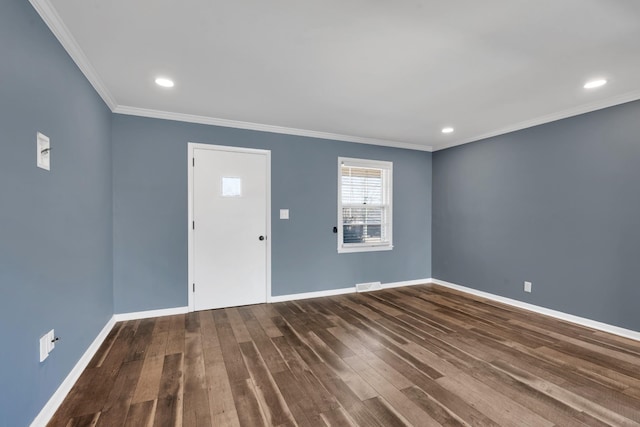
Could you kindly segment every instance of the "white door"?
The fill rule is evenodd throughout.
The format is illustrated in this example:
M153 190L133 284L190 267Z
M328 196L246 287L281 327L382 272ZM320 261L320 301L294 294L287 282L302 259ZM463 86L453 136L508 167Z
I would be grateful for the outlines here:
M267 301L267 282L269 165L270 157L268 151L205 146L207 148L193 148L192 211L192 232L193 254L192 277L193 309L198 310L254 304Z

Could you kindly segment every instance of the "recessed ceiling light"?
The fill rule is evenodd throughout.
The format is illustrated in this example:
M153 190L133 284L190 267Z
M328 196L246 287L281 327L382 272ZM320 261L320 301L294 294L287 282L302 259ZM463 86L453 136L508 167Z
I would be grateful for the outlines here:
M441 132L445 134L452 133L454 130L454 128L450 127L447 127L443 128Z
M585 89L591 89L603 86L604 85L608 82L607 81L606 79L596 79L598 80L593 80L586 83L584 86Z
M155 79L155 83L160 86L168 88L170 88L174 86L174 82L171 80L167 78L164 78L160 77Z

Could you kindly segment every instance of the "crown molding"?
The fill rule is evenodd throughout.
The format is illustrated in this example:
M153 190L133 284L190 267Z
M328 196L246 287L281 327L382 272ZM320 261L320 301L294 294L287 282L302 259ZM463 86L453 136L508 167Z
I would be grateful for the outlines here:
M271 125L240 121L179 113L119 105L113 111L114 113L144 117L193 123L250 130L315 138L383 146L429 152L433 151L433 147L424 145L415 144L371 138L353 136L317 131Z
M505 134L532 127L587 113L630 102L635 101L640 99L640 90L636 90L579 106L518 123L481 135L440 145L434 146L433 151L437 151Z
M434 148L425 145L346 135L247 122L171 112L118 105L95 69L55 9L50 0L28 0L88 80L110 109L114 113L202 124L275 133L302 136L314 138L342 141L407 149L431 152Z
M53 6L50 0L28 0L88 80L113 113L209 125L315 138L391 147L430 152L437 151L474 142L579 115L591 112L640 99L640 90L629 92L521 122L486 133L464 139L447 142L443 144L426 145L339 134L225 119L119 105L106 86Z
M62 20L49 0L29 0L32 5L43 20L91 84L107 105L113 111L117 105L115 98L113 97L69 30Z

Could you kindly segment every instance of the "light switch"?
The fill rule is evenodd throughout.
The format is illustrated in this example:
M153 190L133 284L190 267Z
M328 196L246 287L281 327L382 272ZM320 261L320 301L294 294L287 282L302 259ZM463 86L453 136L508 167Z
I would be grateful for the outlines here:
M289 209L280 209L280 219L289 219Z
M47 170L50 170L50 142L49 138L45 135L38 132L37 135L37 167Z

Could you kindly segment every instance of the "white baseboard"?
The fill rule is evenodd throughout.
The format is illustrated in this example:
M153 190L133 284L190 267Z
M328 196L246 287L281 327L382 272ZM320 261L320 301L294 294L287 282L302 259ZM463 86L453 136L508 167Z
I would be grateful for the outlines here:
M425 278L427 279L421 279L405 281L385 283L382 284L382 288L384 289L400 287L420 285L433 283L434 279L430 278Z
M46 426L69 392L89 363L113 327L116 322L149 318L188 313L188 306L173 308L114 314L88 348L31 424L30 427ZM276 296L272 296L269 302L280 302L338 295L351 293L355 293L355 287ZM420 279L416 280L381 284L383 289L432 283L435 279Z
M351 287L347 288L344 288L328 290L311 292L292 294L273 296L270 297L269 302L274 303L287 301L307 299L314 298L332 296L344 294L355 293L355 287Z
M562 320L605 332L639 341L640 341L640 332L623 328L597 321L554 310L535 305L512 299L481 291L471 288L436 279L431 279L432 283L495 301Z
M352 287L328 290L303 293L272 296L269 300L270 303L274 303L287 301L298 300L322 297L332 296L352 293L356 293L356 286ZM433 282L433 279L420 279L407 281L384 283L382 285L382 289L423 284L428 284Z
M44 427L51 419L75 383L87 366L117 321L133 320L188 313L188 307L182 307L117 314L113 315L76 364L30 425L30 427ZM635 340L640 341L640 332L619 327L554 310L485 292L437 279L430 278L386 283L382 285L383 289L407 286L411 286L431 283L513 306L573 323ZM355 287L312 292L275 296L270 297L270 303L355 293Z
M46 426L64 400L71 389L85 369L104 341L116 322L115 316L112 316L70 372L36 417L30 425L32 427Z
M186 305L183 307L178 307L165 309L149 310L145 311L113 314L116 322L132 320L144 319L149 318L158 317L188 313L189 309Z
M64 380L30 425L32 427L46 426L64 400L67 395L87 366L109 333L112 329L116 322L179 314L183 314L188 312L188 307L177 307L177 308L154 310L128 313L114 314L88 348Z

